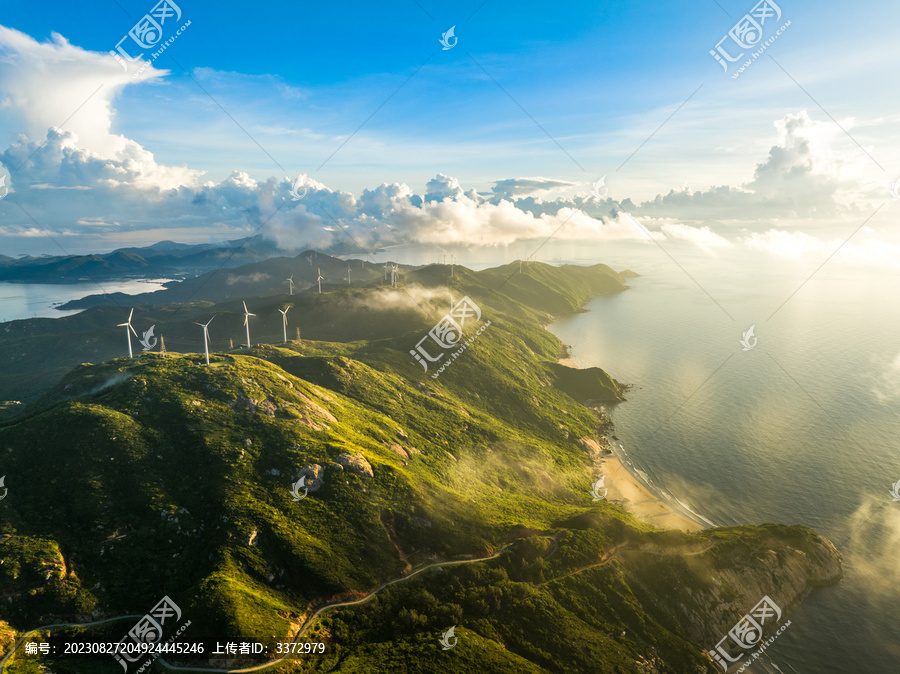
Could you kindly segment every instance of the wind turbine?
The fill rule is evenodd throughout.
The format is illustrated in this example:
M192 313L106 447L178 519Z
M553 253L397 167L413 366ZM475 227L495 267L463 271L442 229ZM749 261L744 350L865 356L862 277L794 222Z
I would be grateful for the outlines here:
M384 275L383 280L387 280L387 278L388 264L385 264L384 269Z
M318 273L318 279L317 277L318 285L318 291L320 295L322 291L321 286L321 281L323 280L323 276L321 274L320 268L317 269Z
M349 264L348 265L348 285L351 285L351 268Z
M209 366L209 361L208 338L208 326L212 321L214 319L215 315L205 324L195 323L197 325L203 327L204 337L204 342L206 361L206 365Z
M129 358L133 358L132 344L130 338L132 333L138 336L131 324L131 319L133 315L134 308L132 308L128 318L127 322L122 324L118 324L117 327L126 327L126 333L128 344Z
M247 347L250 348L249 322L249 316L257 316L249 312L246 306L246 302L242 302L245 310L244 315L244 325L246 329Z
M393 287L397 288L398 265L392 264L391 274L392 286Z
M291 307L287 306L284 310L278 309L279 312L282 313L283 319L283 330L284 342L286 345L287 339L286 334L287 320L286 315Z
M293 295L293 273L289 278L285 279L289 284L289 291L290 295Z

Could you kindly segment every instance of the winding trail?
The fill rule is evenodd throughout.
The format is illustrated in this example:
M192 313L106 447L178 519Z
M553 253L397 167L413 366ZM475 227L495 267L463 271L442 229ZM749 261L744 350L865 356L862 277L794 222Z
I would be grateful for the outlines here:
M391 585L404 582L427 570L438 567L453 566L486 562L497 558L513 543L508 543L500 548L493 555L481 558L435 562L422 567L407 575L385 582L360 599L330 603L322 606L303 622L301 627L289 643L297 643L322 614L338 608L363 604ZM213 672L217 674L234 674L261 671L281 664L293 654L286 654L280 658L252 667L236 669L179 666L169 663L160 657L155 661L169 671L186 671ZM89 623L65 623L43 626L26 632L0 662L0 674L4 672L4 667L13 654L26 639L33 633L53 628L64 627L88 627L125 619L144 617L139 615L125 615ZM618 552L624 546L616 545L602 556L599 562L575 569L571 572L536 585L541 587L547 584L582 572L589 569L605 565L617 558ZM548 559L559 549L556 535L541 536L551 542L552 548L542 559ZM699 550L681 554L686 557L701 554L716 546L718 542L708 541L708 545ZM664 554L648 550L630 549L651 554Z
M407 575L384 583L360 599L356 600L331 603L321 607L310 617L304 622L302 627L290 642L295 643L304 636L304 635L322 613L341 607L358 605L366 602L386 588L397 583L404 582L429 569L439 567L479 563L495 559L511 544L507 544L499 549L496 553L490 556L476 559L439 562L429 564ZM157 662L167 669L174 671L193 671L214 672L222 674L260 671L277 665L287 659L292 654L287 654L280 658L254 667L238 669L229 669L194 667L182 667L173 665L160 658Z
M512 543L503 546L493 555L481 558L437 562L429 564L409 574L384 583L359 600L336 602L322 606L305 621L302 627L290 642L295 643L303 636L322 613L337 608L362 604L369 600L386 588L394 584L406 581L431 568L479 563L498 558ZM31 634L48 629L62 627L90 627L114 621L142 617L142 615L125 615L89 623L66 623L47 625L26 632L0 662L0 674L3 673L5 665L19 647ZM290 653L280 658L254 667L238 669L231 669L192 667L184 667L173 665L160 658L155 661L167 669L174 671L202 671L222 674L260 671L277 665L289 658ZM548 557L556 551L556 536L543 536L555 544Z

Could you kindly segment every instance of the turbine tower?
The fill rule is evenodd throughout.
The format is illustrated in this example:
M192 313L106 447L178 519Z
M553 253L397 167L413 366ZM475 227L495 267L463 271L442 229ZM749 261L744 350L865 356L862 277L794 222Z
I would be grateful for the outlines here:
M289 291L290 295L293 295L293 273L289 278L285 279L289 284Z
M286 331L287 325L287 320L286 315L291 307L287 306L284 310L278 308L278 311L282 314L283 318L283 329L284 343L287 343Z
M214 319L215 315L205 324L195 323L197 325L203 327L204 337L204 344L206 361L206 365L209 366L210 362L209 360L208 337L208 326L212 321Z
M348 265L348 285L351 285L351 268L349 264Z
M391 279L392 287L397 288L398 272L398 265L391 264Z
M126 327L126 334L128 342L128 346L129 358L133 358L132 344L130 338L132 333L138 336L131 324L131 319L133 315L134 308L132 308L128 318L127 322L122 324L118 324L117 327Z
M249 349L251 345L250 343L249 324L249 316L257 316L249 312L246 306L246 302L243 302L244 310L244 325L246 329L247 348Z
M318 291L320 295L322 291L321 286L321 281L323 280L323 276L321 274L320 268L317 269L318 273L318 279L317 277L318 285Z

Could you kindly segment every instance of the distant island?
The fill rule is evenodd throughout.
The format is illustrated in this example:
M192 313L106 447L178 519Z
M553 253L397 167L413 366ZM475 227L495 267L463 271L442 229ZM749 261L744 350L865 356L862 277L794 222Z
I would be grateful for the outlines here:
M152 304L97 305L69 318L14 321L0 331L0 367L19 374L0 381L0 399L22 400L0 425L0 444L8 494L0 503L0 659L13 674L37 660L23 654L25 641L59 636L119 642L136 618L167 597L182 613L165 638L190 621L180 640L323 643L320 654L276 661L275 655L162 655L168 669L196 666L230 669L273 663L266 671L491 672L721 672L717 648L735 624L765 597L787 615L814 588L841 580L841 557L832 544L807 527L770 524L705 529L674 514L660 530L616 503L634 502L635 481L612 459L604 438L612 430L605 410L621 401L626 387L601 368L576 369L560 363L562 344L543 327L554 317L576 312L595 295L627 291L627 276L601 264L588 267L511 264L481 271L439 264L403 269L395 289L374 264L341 260L309 251L195 279L189 299L169 288ZM152 325L168 347L127 356L123 323L133 305L139 335ZM112 655L72 658L40 656L42 665L86 672L122 671ZM270 293L267 284L320 266L329 283ZM243 296L220 297L227 273L238 277ZM210 366L204 365L202 324L212 316ZM251 346L243 348L245 301L250 311ZM358 281L334 278L360 264ZM734 642L721 648L740 663ZM39 629L60 622L73 627Z

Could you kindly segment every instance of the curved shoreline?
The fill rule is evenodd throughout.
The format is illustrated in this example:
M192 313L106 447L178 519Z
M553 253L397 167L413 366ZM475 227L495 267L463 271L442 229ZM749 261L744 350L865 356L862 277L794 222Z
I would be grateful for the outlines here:
M715 525L698 513L692 513L669 502L632 470L617 450L616 445L608 434L599 438L602 449L607 450L595 458L595 466L606 479L604 485L607 490L606 499L623 508L639 519L662 529L675 529L692 532L701 530ZM568 357L558 358L558 364L580 370L578 365ZM604 414L608 415L604 407Z
M605 465L608 461L612 467L609 472L622 483L625 483L626 501L617 503L642 520L664 529L678 529L686 531L697 531L717 526L699 513L689 510L687 506L676 506L661 496L658 490L647 484L641 476L636 474L620 454L616 445L607 438L612 455L602 458ZM627 492L639 495L642 500L636 502L633 496L628 496ZM673 500L678 501L677 497L672 495ZM613 498L608 499L615 502Z

